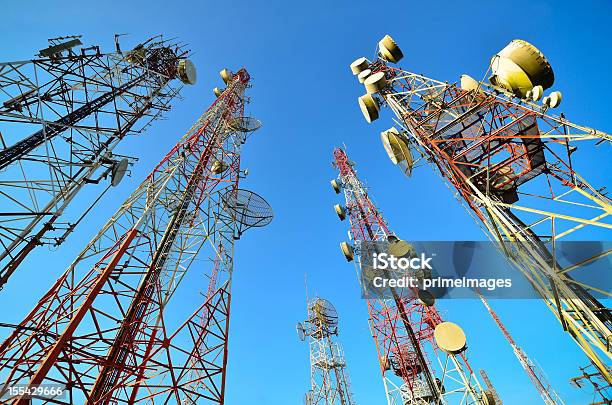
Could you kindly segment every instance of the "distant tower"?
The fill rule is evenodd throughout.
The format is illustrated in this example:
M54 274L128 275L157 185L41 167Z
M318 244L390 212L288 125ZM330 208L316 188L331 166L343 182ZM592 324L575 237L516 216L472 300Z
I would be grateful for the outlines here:
M429 404L496 404L493 394L482 387L467 359L467 346L465 334L458 325L444 321L435 307L435 297L430 293L422 291L408 293L390 287L393 299L367 299L370 329L375 341L388 404L414 405ZM341 243L341 249L348 261L355 259L357 267L361 267L364 242L388 242L403 250L411 245L399 239L389 228L382 215L372 201L366 189L358 178L354 166L343 149L335 148L334 153L334 167L338 169L340 175L330 183L337 194L343 191L347 206L336 205L335 210L340 220L349 219L352 244L345 242Z
M548 113L561 103L561 92L554 91L537 103L554 81L552 67L542 53L526 41L514 40L492 58L490 68L490 85L463 75L459 84L439 81L392 66L402 58L402 51L388 34L379 42L376 59L371 62L363 57L351 63L351 70L365 86L367 94L359 97L359 105L368 123L379 118L380 106L389 106L396 116L401 129L393 127L381 134L383 145L392 161L408 176L412 171L414 150L421 162L428 162L455 191L465 207L516 268L521 271L561 324L597 368L607 382L611 383L610 366L612 331L612 316L609 309L593 295L611 296L599 283L588 281L593 269L607 269L608 252L599 249L580 259L568 259L570 265L561 265L561 242L568 238L589 240L592 232L612 229L612 202L605 192L605 187L592 185L577 172L579 166L593 162L608 163L612 136L597 130L572 123L563 117ZM575 155L578 147L601 151L600 159Z
M310 353L311 379L311 388L305 396L305 405L352 405L357 404L352 398L345 358L341 346L335 339L338 335L338 315L333 305L327 300L320 298L314 298L308 302L308 317L304 323L298 323L297 328L299 338L303 341L308 338Z
M260 125L257 120L244 116L246 90L250 85L250 76L244 68L235 73L221 71L227 88L168 153L97 234L24 319L0 346L0 392L18 384L30 387L46 384L58 385L68 393L52 401L59 404L178 403L224 403L234 246L235 242L247 228L267 225L272 219L271 207L255 193L239 188L240 181L245 175L241 165L241 147ZM197 289L182 282L187 273L194 271L206 279L204 302L191 308L182 301L178 304L171 298L186 288ZM29 398L15 395L7 403L24 405ZM210 267L202 264L210 259Z
M512 348L515 355L541 397L545 404L550 405L559 405L564 403L547 380L542 370L534 364L524 351L516 343L498 316L490 306L485 298L479 293L480 299Z
M115 153L115 148L127 135L138 134L170 107L170 103L178 94L181 87L174 79L190 84L195 83L195 68L187 58L188 51L174 41L164 40L161 36L150 38L128 52L121 51L116 35L116 51L103 54L98 46L83 46L79 37L65 37L49 40L51 46L41 50L34 60L0 63L0 245L0 289L34 248L44 245L55 247L61 244L110 187L118 185L135 159ZM64 215L71 203L82 189L99 183L98 196L83 200L80 211L68 212L69 218Z
M479 372L487 388L492 394L495 399L495 403L499 405L503 403L496 390L490 379L487 374L486 371L481 369Z

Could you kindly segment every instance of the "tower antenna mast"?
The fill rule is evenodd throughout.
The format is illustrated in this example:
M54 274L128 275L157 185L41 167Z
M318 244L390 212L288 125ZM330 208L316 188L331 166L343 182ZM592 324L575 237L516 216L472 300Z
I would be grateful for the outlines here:
M564 240L570 237L586 240L589 233L611 229L612 202L605 192L605 187L591 185L578 171L579 161L574 158L578 147L596 149L611 148L612 136L592 128L577 124L549 112L561 103L561 92L553 91L543 98L544 92L555 83L552 67L542 52L526 41L514 39L491 59L489 84L479 82L464 74L459 83L443 82L393 66L403 58L403 52L388 34L378 44L376 58L372 63L365 56L351 63L351 70L365 86L366 93L357 100L368 123L379 118L380 107L388 106L396 116L399 128L393 127L381 134L381 139L389 157L406 175L410 175L414 164L413 151L417 151L455 191L462 204L518 271L522 273L571 337L609 384L612 380L610 369L612 330L612 316L609 309L597 297L610 298L609 286L603 285L608 279L610 249L601 248L566 265L562 264ZM593 156L588 162L609 156L609 149Z
M465 334L458 325L444 321L435 306L435 296L425 291L389 288L391 296L367 297L370 327L375 342L388 404L495 404L492 392L483 389L473 369L467 359L467 346ZM350 219L350 242L342 242L340 246L347 261L355 261L363 284L370 277L362 259L374 253L376 246L384 244L397 258L415 254L411 244L401 240L392 232L356 173L354 166L343 149L337 148L333 151L334 158L333 165L338 171L338 177L330 182L335 192L344 194L346 205L337 204L334 208L340 220ZM428 356L435 358L437 364L431 364ZM452 348L446 343L453 340Z
M519 347L499 317L494 311L481 293L478 293L480 299L483 304L512 348L515 355L534 386L538 392L545 404L550 405L556 405L565 404L559 396L547 380L542 370L537 365L532 362L523 349Z
M307 308L308 316L305 322L297 324L297 331L299 339L303 341L307 339L309 344L311 374L311 389L305 394L305 405L355 405L350 385L346 362L340 343L336 341L338 334L338 315L336 309L329 301L315 296L312 300L307 300Z
M257 120L244 116L245 92L250 85L250 76L244 68L234 73L223 69L222 74L227 87L122 205L18 326L0 345L0 393L16 385L35 387L45 384L59 385L64 395L57 398L40 398L45 403L71 404L162 403L225 403L225 392L234 244L246 229L267 225L272 219L272 211L266 201L255 193L239 188L241 176L241 148L251 133L261 126ZM192 265L209 256L213 265L202 274L209 281L204 303L191 309L182 301L178 307L172 298L180 289L199 288L182 282L187 274L201 267ZM2 400L13 405L25 405L32 397L19 393ZM173 317L166 317L170 307Z
M0 274L0 290L31 252L38 246L56 247L62 244L83 218L110 188L119 184L137 158L116 154L115 149L126 136L139 133L167 110L182 88L175 79L187 84L195 84L195 67L187 58L189 51L172 41L166 41L160 36L149 39L129 52L102 53L98 46L84 47L78 35L49 39L49 45L32 60L0 63L0 134L11 134L10 138L1 135L0 164ZM69 212L69 207L82 190L101 183L107 186L98 188L98 197L84 202L81 212Z

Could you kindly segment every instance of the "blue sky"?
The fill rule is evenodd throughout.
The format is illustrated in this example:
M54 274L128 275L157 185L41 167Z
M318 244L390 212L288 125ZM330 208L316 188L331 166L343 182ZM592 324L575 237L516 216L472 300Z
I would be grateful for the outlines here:
M479 240L485 237L437 176L427 166L417 170L409 181L387 161L377 134L391 124L389 110L375 125L366 124L356 104L362 91L347 67L358 56L372 56L377 40L389 32L405 51L401 67L442 80L455 81L464 72L480 78L491 56L515 37L535 43L547 56L555 69L555 88L564 91L563 110L570 119L610 133L608 68L612 63L608 26L612 3L604 1L578 3L567 1L460 2L272 1L184 1L176 2L145 1L65 2L4 2L2 9L0 60L25 60L45 46L47 38L82 33L84 42L112 49L114 33L130 33L122 42L134 44L151 34L175 35L191 45L198 70L198 84L183 91L184 99L144 135L125 142L120 151L141 157L130 178L115 189L57 253L39 249L0 294L1 321L18 323L89 239L214 98L211 88L222 85L218 70L246 66L253 77L251 113L264 124L245 146L243 161L251 174L242 185L266 197L275 209L275 219L269 227L248 232L237 244L234 280L227 404L300 404L309 383L308 346L297 339L294 325L306 316L304 276L308 272L309 291L333 301L340 315L340 327L355 398L361 405L385 402L373 344L368 331L365 301L361 300L353 268L340 254L337 243L346 238L347 226L336 219L331 206L340 201L328 184L337 173L330 167L332 147L346 143L349 155L393 229L406 240ZM542 365L554 387L569 404L583 404L592 398L567 383L585 361L542 304L534 300L491 303L521 346ZM443 316L462 325L468 336L471 365L486 370L507 404L538 404L535 392L509 348L479 302L465 300L441 303ZM612 168L607 158L588 171L594 184L604 184Z

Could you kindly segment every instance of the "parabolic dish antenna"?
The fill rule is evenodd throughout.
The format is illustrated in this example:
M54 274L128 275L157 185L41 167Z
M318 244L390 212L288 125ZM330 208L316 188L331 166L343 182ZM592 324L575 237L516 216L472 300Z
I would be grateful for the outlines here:
M311 309L314 315L315 320L327 327L333 328L333 327L337 326L338 320L338 316L337 312L335 308L330 302L326 300L321 298L317 298L311 305Z
M253 132L261 127L261 122L253 117L234 117L228 121L228 127L231 131L238 132Z
M398 258L406 257L411 258L416 256L416 252L413 246L409 243L400 239L396 239L389 242L388 253Z
M127 158L124 158L114 164L111 173L111 185L114 187L120 184L124 177L127 171L129 162Z
M300 341L304 341L306 336L305 329L302 323L300 322L298 322L296 326L297 333L300 340Z
M435 341L441 350L449 354L456 354L460 353L466 349L466 336L463 330L457 325L451 322L442 322L435 327L434 336Z
M491 70L493 74L489 80L495 86L500 87L515 94L517 97L526 98L528 92L536 86L542 86L543 90L550 88L554 83L554 74L550 63L540 50L531 44L523 40L513 40L493 57L491 61Z
M403 54L401 50L395 41L389 35L385 35L378 43L379 47L379 54L381 58L389 62L397 63L403 58Z
M195 85L197 76L196 74L196 70L195 66L191 60L187 59L180 59L178 67L178 75L181 81L186 84Z
M406 137L398 131L395 127L391 127L391 128L381 133L381 140L384 148L393 164L400 165L405 175L410 176L413 168L413 157Z
M264 198L253 192L242 189L233 189L226 192L222 197L222 201L223 207L239 225L239 233L251 227L261 227L267 225L272 221L273 215L272 208Z

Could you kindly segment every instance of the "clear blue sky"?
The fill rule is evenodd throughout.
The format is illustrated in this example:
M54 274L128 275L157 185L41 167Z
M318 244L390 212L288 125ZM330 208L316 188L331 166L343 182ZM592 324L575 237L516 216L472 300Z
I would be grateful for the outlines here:
M564 92L562 109L571 120L610 132L609 114L611 49L609 28L612 5L609 1L582 2L562 1L379 2L365 1L149 1L51 1L3 2L2 9L0 60L25 60L44 47L49 37L83 33L85 43L98 43L112 50L114 33L131 33L122 43L133 43L153 34L177 35L192 46L199 76L197 85L183 91L185 99L144 135L122 144L121 151L141 156L131 178L121 184L56 253L41 249L26 262L27 271L17 272L0 296L1 321L18 323L84 245L174 143L213 100L212 87L222 84L217 72L224 67L235 69L245 65L254 77L250 110L265 126L245 145L243 161L252 174L242 185L264 195L274 207L276 218L268 228L250 231L237 243L232 312L227 404L300 404L309 384L308 345L297 340L294 325L305 317L304 273L308 273L309 290L334 302L340 315L340 328L356 400L361 404L381 404L385 401L374 349L367 327L366 304L361 298L352 266L346 263L337 246L346 236L347 224L338 222L331 207L340 200L329 187L329 179L337 175L330 165L332 148L344 143L393 229L406 240L479 240L484 236L429 167L420 168L409 181L387 161L377 133L391 125L388 111L372 126L365 123L355 101L362 91L347 67L358 56L372 56L377 39L389 32L404 50L403 67L441 80L454 81L463 73L481 77L491 56L514 38L526 39L540 48L552 62L556 78L555 88ZM585 404L591 397L567 384L584 360L540 302L492 302L519 344L544 367L552 383L568 404ZM486 369L506 404L538 404L535 392L480 302L464 301L441 304L445 317L462 325L468 336L471 365ZM612 169L608 158L591 171L594 184L603 184Z

